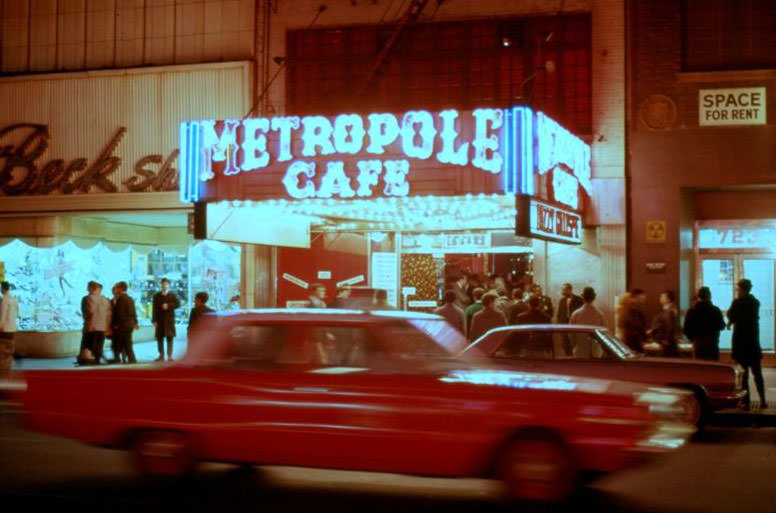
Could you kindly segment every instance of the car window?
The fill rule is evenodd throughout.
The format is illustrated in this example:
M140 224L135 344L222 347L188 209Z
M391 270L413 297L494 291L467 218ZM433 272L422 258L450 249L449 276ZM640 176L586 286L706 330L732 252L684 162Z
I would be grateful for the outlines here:
M368 339L366 330L361 327L329 325L306 326L301 332L298 342L305 348L307 361L302 363L312 363L324 366L355 366L360 367L365 365Z
M283 326L261 325L239 325L231 328L229 334L231 351L229 361L230 367L245 369L264 369L273 367L278 361L279 356L287 339L287 329Z
M577 359L604 359L608 358L608 353L602 346L601 342L591 333L564 333L566 342L567 341L572 351L556 357L556 358Z
M551 333L547 332L525 331L516 331L506 336L493 355L494 358L516 359L541 359L552 358L553 354L553 338Z
M402 360L426 360L436 358L445 358L451 356L447 349L424 330L419 329L414 323L396 322L398 323L386 323L380 326L380 350L393 359ZM434 327L444 328L447 324L442 321L438 322L434 321Z

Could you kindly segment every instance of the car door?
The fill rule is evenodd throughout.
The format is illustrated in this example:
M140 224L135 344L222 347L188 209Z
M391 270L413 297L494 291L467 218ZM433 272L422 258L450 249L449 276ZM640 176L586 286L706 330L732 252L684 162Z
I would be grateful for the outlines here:
M444 353L433 339L405 322L372 323L367 330L355 332L352 328L334 326L318 327L326 331L330 352L343 358L330 360L331 364L306 371L305 386L320 387L320 401L328 404L320 410L331 417L319 432L317 454L332 467L398 472L435 473L455 473L473 460L479 444L484 443L477 433L483 421L477 416L484 403L469 400L464 396L451 394L438 373L430 372L426 363ZM335 347L340 343L352 351L344 352Z
M313 338L311 328L303 323L236 323L227 329L228 349L224 357L204 366L200 375L208 381L208 393L199 399L199 415L209 419L200 435L200 443L206 456L216 459L257 463L311 466L336 466L327 461L326 437L331 435L331 426L339 410L348 406L332 396L329 377L324 373L315 373L330 366L321 340Z

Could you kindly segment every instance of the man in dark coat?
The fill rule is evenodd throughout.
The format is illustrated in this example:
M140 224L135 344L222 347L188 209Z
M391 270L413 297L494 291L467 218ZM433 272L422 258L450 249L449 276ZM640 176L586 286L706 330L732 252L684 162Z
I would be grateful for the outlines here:
M688 310L685 317L683 329L685 334L693 343L695 358L707 360L719 360L719 339L720 331L725 328L725 323L720 309L713 305L711 301L711 292L709 288L704 286L698 290L696 303Z
M195 306L191 309L189 319L187 331L187 337L190 343L193 334L200 319L208 312L213 312L213 309L207 306L206 304L209 298L209 296L207 292L202 291L195 294Z
M153 296L152 321L155 328L155 334L159 356L155 361L164 361L164 338L167 342L167 356L169 361L172 361L173 347L173 340L176 335L175 322L175 309L180 306L180 302L176 296L169 289L170 281L166 278L162 278L161 283L162 290Z
M515 324L547 324L551 322L551 318L542 310L542 301L540 297L536 295L532 295L528 300L529 310L518 315L517 315Z
M560 324L568 324L572 313L582 306L585 303L581 297L573 293L573 286L569 283L564 283L561 292L562 295L558 303L557 314L557 322ZM564 334L562 343L567 355L572 356L573 347L568 334Z
M502 312L496 308L496 302L498 298L497 294L493 292L488 292L482 296L482 301L483 309L473 315L469 332L469 339L473 341L491 329L506 325L506 320Z
M541 286L537 284L534 284L532 290L532 295L533 295L539 298L540 302L539 310L548 316L551 320L547 322L552 322L553 315L554 309L551 298L543 294L543 290Z
M646 293L641 289L633 289L630 293L620 320L623 341L628 347L637 352L643 352L643 344L646 340L647 322L646 317L642 309L646 299Z
M116 295L112 315L112 329L114 358L111 363L117 363L121 361L121 356L125 354L129 363L136 363L136 359L133 348L132 332L139 328L135 308L134 301L127 293L127 286L126 282L122 281L117 283L114 288Z
M455 328L462 334L466 335L466 320L464 311L456 305L457 296L455 290L447 290L445 293L443 298L444 304L435 310L434 313L441 315L445 318L447 322Z
M561 324L568 324L571 314L584 304L583 298L573 293L573 286L569 283L563 284L561 292L562 296L558 303L557 314L557 322Z
M750 399L748 382L750 367L754 377L762 408L766 407L766 401L764 384L761 366L762 353L759 341L759 301L750 293L752 286L751 281L747 279L740 279L736 286L736 297L731 304L727 312L728 326L733 325L732 346L732 357L744 370L743 381L747 394L745 403L748 407Z
M661 293L660 297L661 311L653 319L652 326L648 333L657 342L662 346L662 355L669 357L679 357L678 345L677 338L679 334L679 330L678 311L675 304L675 293L669 289Z

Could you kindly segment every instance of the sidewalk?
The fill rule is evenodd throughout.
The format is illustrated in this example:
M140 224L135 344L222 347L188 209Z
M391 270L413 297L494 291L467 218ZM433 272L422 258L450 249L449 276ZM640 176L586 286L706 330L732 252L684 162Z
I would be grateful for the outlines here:
M14 361L14 370L18 371L42 369L68 369L76 367L76 356L71 357L57 358L24 358ZM147 341L145 342L137 342L133 344L135 355L138 363L149 363L154 361L158 356L157 341ZM179 337L174 340L173 349L173 358L177 360L183 356L186 350L186 346L187 342L185 337ZM105 356L112 359L112 353L110 349L110 341L106 340L105 349Z

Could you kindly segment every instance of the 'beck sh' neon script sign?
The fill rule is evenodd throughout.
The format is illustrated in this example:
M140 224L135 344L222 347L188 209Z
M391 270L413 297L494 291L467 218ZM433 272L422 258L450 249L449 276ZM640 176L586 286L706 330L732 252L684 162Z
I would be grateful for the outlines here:
M493 174L501 173L504 193L533 193L533 172L547 172L560 162L572 171L586 189L590 178L590 150L588 145L549 118L526 107L514 107L509 109L481 108L463 112L451 109L434 113L423 110L409 111L399 116L390 113L342 114L332 118L321 116L290 116L217 121L209 120L184 122L181 126L181 200L196 201L200 199L200 183L214 178L217 173L227 176L259 172L281 164L283 186L288 196L294 199L317 198L365 198L377 196L407 196L411 194L408 178L411 172L411 162L432 160L445 165L475 168ZM339 157L351 161L361 156L349 170ZM474 129L464 132L461 128L464 123Z

